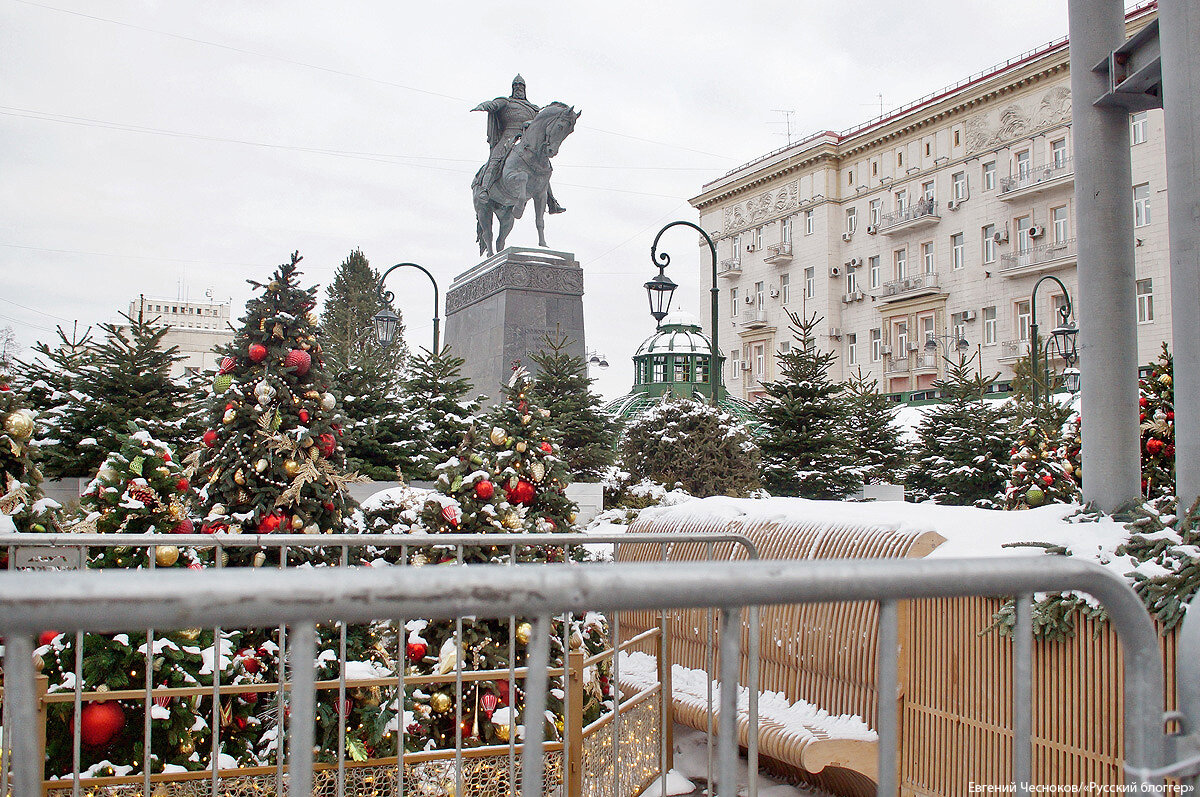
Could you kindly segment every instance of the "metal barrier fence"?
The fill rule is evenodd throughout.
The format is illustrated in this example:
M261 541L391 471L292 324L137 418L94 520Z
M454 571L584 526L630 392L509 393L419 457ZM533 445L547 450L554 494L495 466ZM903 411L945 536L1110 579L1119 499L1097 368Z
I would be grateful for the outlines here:
M607 730L609 755L615 760L637 743L630 740L646 730L645 704L663 692L670 694L669 642L664 638L665 621L653 633L622 640L619 614L610 617L608 652L589 657L571 647L571 611L598 608L587 604L575 604L558 616L562 629L564 666L547 670L518 668L501 672L479 672L457 668L440 680L431 676L406 676L404 670L405 620L428 616L408 613L375 615L373 619L390 618L396 628L395 675L389 678L355 679L346 677L346 620L340 625L340 665L337 679L309 684L313 674L307 667L286 666L288 648L306 650L316 640L305 637L303 627L289 629L286 623L278 623L279 676L276 682L255 686L221 684L221 667L213 666L213 685L188 689L155 687L152 670L156 629L208 626L214 630L214 645L220 645L221 630L232 626L214 617L182 627L163 620L146 627L144 689L103 693L88 692L83 690L84 631L104 628L39 625L39 631L52 627L75 631L74 690L46 696L43 677L35 689L35 704L41 709L32 726L23 722L15 712L22 699L11 685L20 643L6 649L5 729L4 743L0 748L0 795L8 794L8 762L21 765L20 745L38 737L22 728L45 727L47 703L73 703L72 779L42 784L37 793L81 795L80 717L83 704L93 699L140 700L147 709L153 700L183 699L201 695L211 698L211 748L207 790L195 793L222 794L222 781L228 790L230 778L242 772L259 787L273 780L275 790L282 792L286 774L284 741L290 741L291 751L311 746L311 722L306 731L304 715L293 708L287 737L280 739L274 766L240 770L218 769L222 722L219 715L223 698L234 695L274 693L282 707L289 692L294 696L307 690L337 692L337 707L346 703L347 694L357 689L396 688L400 714L397 750L391 772L382 771L399 794L405 793L405 764L414 761L425 762L438 759L438 753L404 753L404 698L406 686L419 688L441 683L453 683L456 712L461 715L464 681L478 681L485 676L508 679L511 695L517 680L526 679L527 692L536 679L561 679L566 718L561 741L546 744L547 760L557 761L569 795L584 794L582 780L584 764L595 771L594 739ZM340 566L376 561L399 566L404 579L424 570L446 573L448 569L434 566L419 569L407 564L413 552L421 552L419 558L462 564L465 550L487 546L512 565L524 548L553 546L567 562L582 546L647 546L660 550L662 561L669 561L673 545L687 541L704 543L711 559L715 545L731 543L743 547L748 558L758 558L753 545L741 534L707 533L697 538L692 535L641 533L617 535L556 534L552 535L343 535L314 537L310 535L162 535L41 534L0 535L0 551L7 551L9 570L36 569L60 571L84 568L98 552L144 552L147 570L156 570L154 548L165 545L202 550L213 565L209 574L223 571L243 585L252 577L255 591L261 591L262 579L275 572L295 572L288 568L289 557L311 557L314 552L329 549ZM614 652L647 642L656 645L661 675L659 688L621 698L620 659ZM582 729L582 672L609 658L617 710ZM152 775L151 710L144 711L142 775L83 780L90 785L141 785L141 793L147 797L165 781L190 780L196 786L198 773L181 776ZM347 712L339 711L336 758L333 765L318 765L318 773L336 796L348 793L348 785L361 785L364 776L348 770L346 736ZM456 718L455 748L441 753L441 760L452 759L454 767L448 781L457 794L463 794L464 771L478 762L482 748L464 748L461 716ZM671 700L662 698L654 733L658 736L656 768L659 773L671 768ZM274 566L254 569L225 567L227 556L251 551L270 551ZM506 783L515 784L523 767L516 759L523 749L513 732L508 745ZM456 661L466 660L462 645L462 616L483 613L463 612L455 615ZM126 631L140 626L115 613L107 631ZM355 568L353 580L375 571L397 578L397 568ZM748 648L753 672L756 668L758 644L756 624ZM631 794L637 789L619 791L620 767L613 765L614 782L613 797ZM118 569L99 574L115 579L149 573ZM518 612L509 614L509 661L513 661L512 638ZM757 723L757 691L751 692L750 708L752 727ZM156 572L157 576L182 575L178 569ZM301 578L338 567L303 571ZM756 761L757 752L752 741L750 756ZM597 565L587 564L575 569L593 569ZM593 786L586 793L601 795ZM260 619L249 626L264 627ZM621 726L632 723L629 732Z

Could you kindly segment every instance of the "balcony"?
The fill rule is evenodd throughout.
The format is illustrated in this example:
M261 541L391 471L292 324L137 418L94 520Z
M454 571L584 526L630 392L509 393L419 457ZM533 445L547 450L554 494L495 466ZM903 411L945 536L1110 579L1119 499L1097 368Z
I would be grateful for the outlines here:
M938 276L934 274L924 274L888 282L883 284L878 300L887 303L902 301L933 294L941 294L945 292L938 286Z
M1042 244L1021 252L1015 252L1001 256L1000 276L1010 278L1054 270L1076 265L1077 261L1077 240L1073 239Z
M1000 342L999 347L998 360L1001 362L1010 362L1015 361L1027 355L1029 344L1029 340L1009 340Z
M1068 158L1063 160L1040 165L1018 175L1002 178L999 185L999 198L1003 201L1015 201L1054 188L1073 185L1074 171L1072 159Z
M883 370L885 375L893 375L906 374L910 372L910 362L906 352L905 353L885 355L883 359Z
M892 235L927 226L937 223L941 218L938 212L938 202L931 200L920 200L905 208L891 213L882 215L879 220L878 231L886 235Z
M791 262L792 258L792 246L791 242L784 242L773 244L766 247L766 254L764 257L764 263L771 265L784 265Z
M718 268L718 276L728 278L737 278L742 274L741 260L739 256L720 261Z
M929 353L923 349L915 355L914 370L921 372L937 372L942 358L941 352Z
M746 329L760 329L768 325L767 313L761 309L749 315L749 317L740 321L740 325Z

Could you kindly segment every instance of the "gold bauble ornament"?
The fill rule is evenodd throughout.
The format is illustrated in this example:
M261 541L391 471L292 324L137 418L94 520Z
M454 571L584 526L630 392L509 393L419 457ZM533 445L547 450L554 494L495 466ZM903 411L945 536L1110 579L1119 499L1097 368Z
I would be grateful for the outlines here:
M239 468L235 473L233 479L235 484L243 486L246 484L246 480L245 473L243 469Z
M236 411L233 407L225 411L222 419L223 423L228 424L232 423L236 418Z
M31 437L34 427L33 417L27 410L18 410L7 415L4 420L4 430L13 437L19 440L25 440Z
M275 280L273 280L267 285L267 289L272 292L277 291L281 288L281 283Z
M489 440L496 446L501 446L504 444L507 437L505 430L500 427L493 427L489 435Z
M268 461L264 458L259 458L255 463L254 467L256 472L261 473L265 472L268 467Z
M452 700L450 696L443 692L435 692L430 699L430 705L433 710L438 713L444 713L450 709L452 705Z
M171 567L179 560L179 550L177 546L171 545L160 545L155 547L155 561L158 566L163 567Z
M512 529L519 529L521 526L521 518L519 514L515 512L509 512L502 518L502 523L505 528Z
M577 512L570 512L567 517L569 523L574 524L577 519Z
M525 453L528 447L525 441L520 441L516 444L515 448L518 453Z
M545 478L545 467L543 463L539 462L532 462L529 468L530 475L535 483L539 483Z
M315 390L309 390L304 393L305 398L312 399L320 399L320 394Z
M185 511L182 505L176 501L172 501L168 507L168 515L170 519L178 521L182 519L185 515Z
M253 558L252 563L254 567L262 567L266 560L266 555L264 551L259 551L255 553Z
M180 753L184 756L190 756L195 750L194 743L190 735L185 736L179 747Z
M515 628L515 637L518 643L525 645L530 641L532 634L532 625L527 622L522 622Z
M531 422L532 418L530 415L525 415L521 417L521 422L523 425L527 425Z
M301 530L304 526L304 520L301 516L297 514L292 516L291 523L291 528L295 530Z
M1172 383L1172 375L1165 373L1158 378L1160 383L1166 386L1170 386Z
M509 741L510 727L506 725L493 724L493 728L497 736L500 740L505 742Z
M180 637L188 641L196 641L199 637L201 633L201 629L197 628L193 628L189 629L184 629L177 632Z
M300 466L298 462L291 459L284 460L283 466L284 472L290 477L294 477L300 472Z

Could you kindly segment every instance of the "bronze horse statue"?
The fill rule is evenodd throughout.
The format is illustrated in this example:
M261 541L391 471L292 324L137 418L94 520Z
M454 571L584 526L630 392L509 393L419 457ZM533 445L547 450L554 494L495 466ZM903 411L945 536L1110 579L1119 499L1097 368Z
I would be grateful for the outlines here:
M485 189L484 184L486 165L477 172L472 184L473 201L477 217L477 238L481 254L491 255L505 247L505 241L516 219L522 217L528 200L533 199L539 246L547 247L544 235L544 214L547 203L547 189L552 171L550 159L556 156L563 140L573 131L576 121L582 112L557 101L549 104L538 112L504 158L497 178ZM494 248L492 238L492 216L500 222Z

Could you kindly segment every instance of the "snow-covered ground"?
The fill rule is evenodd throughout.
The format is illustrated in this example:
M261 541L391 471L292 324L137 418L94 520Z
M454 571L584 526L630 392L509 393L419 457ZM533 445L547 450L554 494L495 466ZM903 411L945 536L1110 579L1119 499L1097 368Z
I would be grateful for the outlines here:
M667 797L682 795L693 797L714 793L715 789L706 789L709 766L710 749L708 735L704 732L676 724L674 731L674 768L667 773L665 788L661 778L654 781L643 793L646 797ZM818 795L822 792L784 783L763 772L759 772L757 780L757 792L760 797L805 797ZM737 774L739 795L748 795L749 770L746 759L740 756ZM715 760L712 767L714 780L716 777ZM715 746L710 753L715 757Z

